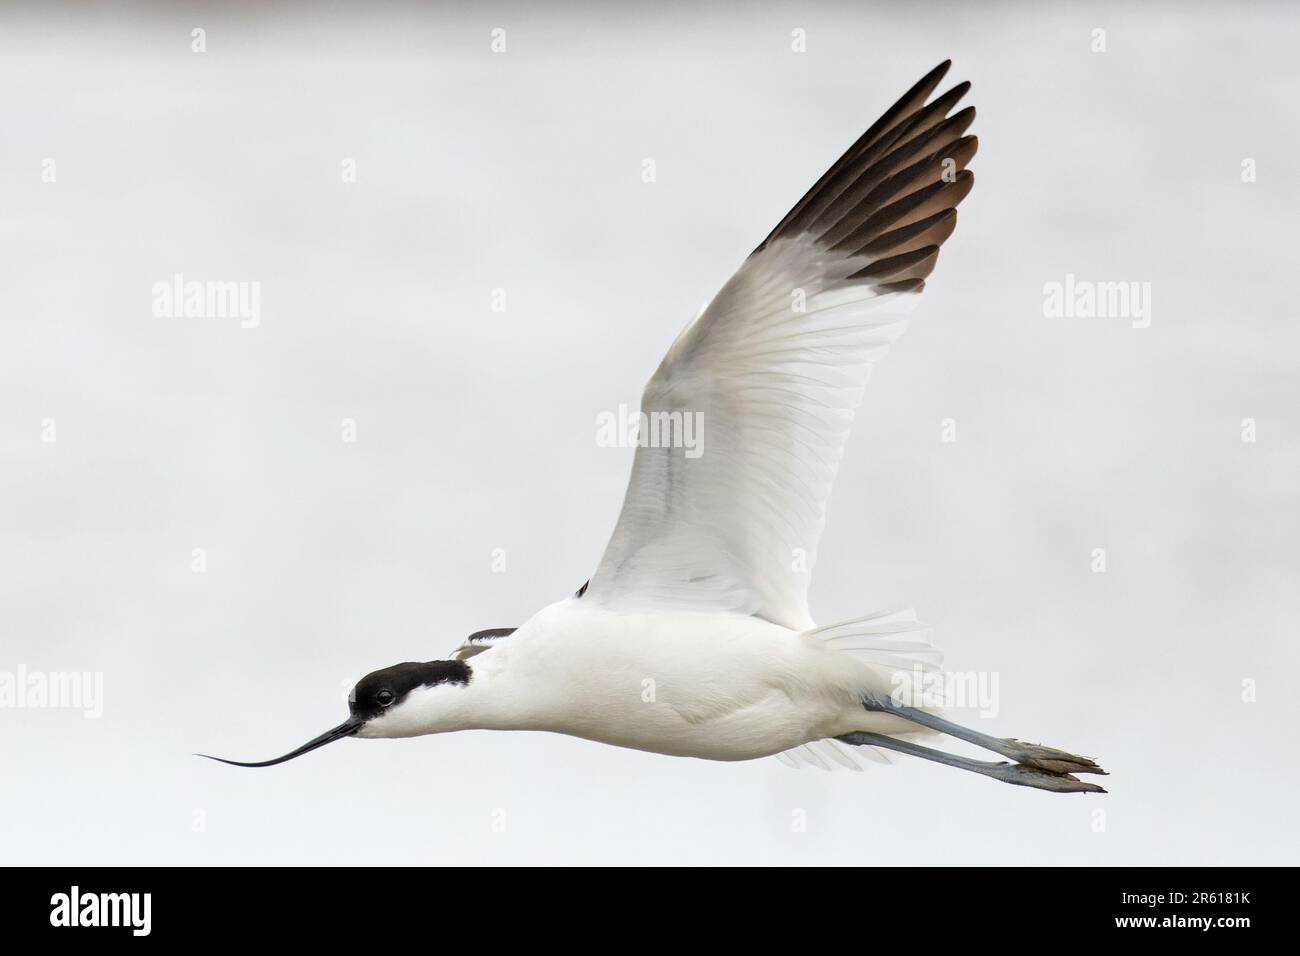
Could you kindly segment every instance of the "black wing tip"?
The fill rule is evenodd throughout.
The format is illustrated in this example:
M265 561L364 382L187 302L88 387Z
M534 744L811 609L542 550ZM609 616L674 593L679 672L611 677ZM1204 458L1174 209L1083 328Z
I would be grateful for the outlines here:
M897 112L904 104L920 96L922 103L928 99L951 68L952 64L952 59L945 59L910 87L877 122L878 124Z
M978 141L962 136L975 120L975 108L968 106L947 117L973 86L965 79L934 99L930 98L952 65L952 58L946 58L914 84L823 174L750 255L758 255L776 239L808 232L815 238L828 238L831 244L839 243L887 200L878 187L885 176L898 172L888 165L892 160L894 167L916 155L942 159L963 156L962 167L973 157ZM963 168L956 177L957 204L969 190L971 178ZM936 140L942 143L951 140L929 155L922 153L928 143ZM886 164L873 181L871 169L880 160ZM897 213L912 208L895 204ZM889 229L887 221L877 224Z
M951 69L953 62L952 58L947 58L934 67L916 84L914 88L920 88L928 84L934 89L944 79ZM971 84L969 80L965 80L956 85L964 87L963 94L970 89Z

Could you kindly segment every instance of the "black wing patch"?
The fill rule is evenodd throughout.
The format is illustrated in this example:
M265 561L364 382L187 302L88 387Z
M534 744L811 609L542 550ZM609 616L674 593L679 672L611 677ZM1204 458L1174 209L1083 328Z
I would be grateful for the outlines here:
M463 661L491 648L493 641L507 637L515 632L518 628L495 628L477 631L468 636L462 644L451 654L451 659L455 661Z
M508 636L515 632L518 628L497 628L481 630L473 633L466 639L466 644L478 643L497 639Z

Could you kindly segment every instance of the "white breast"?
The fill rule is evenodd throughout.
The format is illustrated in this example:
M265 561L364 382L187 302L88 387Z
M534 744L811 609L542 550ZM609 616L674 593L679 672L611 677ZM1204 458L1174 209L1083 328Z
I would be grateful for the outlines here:
M777 753L840 730L845 714L863 713L836 670L838 658L794 631L752 617L724 614L637 614L612 612L592 602L569 600L546 608L516 633L472 660L481 700L494 700L479 725L496 729L534 729L563 733L620 746L669 754L724 760L750 759Z

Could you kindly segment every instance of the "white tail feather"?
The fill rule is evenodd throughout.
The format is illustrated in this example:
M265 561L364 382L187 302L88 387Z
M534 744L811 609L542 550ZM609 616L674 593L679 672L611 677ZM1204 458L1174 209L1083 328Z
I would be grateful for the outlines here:
M934 648L930 628L917 620L914 610L906 609L874 613L848 621L810 629L804 635L823 642L836 650L851 654L873 667L906 674L933 673L942 665L942 652ZM826 739L811 742L776 755L784 765L795 768L810 766L825 770L844 768L859 771L869 762L889 764L887 753L878 748L850 746L833 739Z

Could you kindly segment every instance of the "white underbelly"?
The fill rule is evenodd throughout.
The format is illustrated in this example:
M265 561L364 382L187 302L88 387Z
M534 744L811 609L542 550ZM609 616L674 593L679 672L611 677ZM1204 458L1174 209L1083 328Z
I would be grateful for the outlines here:
M820 736L816 727L826 716L811 708L798 706L781 692L773 692L759 700L703 718L689 719L667 701L657 701L629 710L607 708L594 719L572 719L559 722L549 729L611 745L666 754L729 761L755 759L784 751Z
M617 746L667 754L728 761L754 759L778 753L839 731L844 713L863 713L844 689L820 679L820 654L795 632L751 618L701 615L647 619L590 609L580 617L569 614L532 634L516 635L500 646L502 672L522 681L532 695L545 688L546 701L521 728L557 732Z

